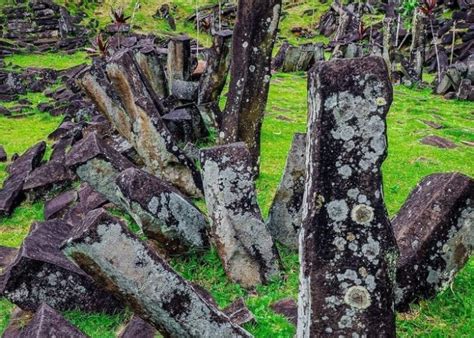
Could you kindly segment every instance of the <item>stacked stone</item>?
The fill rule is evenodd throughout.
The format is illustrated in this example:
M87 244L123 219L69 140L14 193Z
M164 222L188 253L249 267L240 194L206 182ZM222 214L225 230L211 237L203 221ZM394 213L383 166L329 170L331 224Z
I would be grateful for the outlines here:
M3 8L3 29L2 38L14 41L18 47L26 47L30 50L46 51L47 50L56 50L73 51L83 46L87 43L87 33L85 29L79 25L80 17L72 17L64 7L55 4L50 0L39 0L26 3L19 1L13 5ZM5 46L7 47L0 55L4 54L8 54L12 51L10 46Z

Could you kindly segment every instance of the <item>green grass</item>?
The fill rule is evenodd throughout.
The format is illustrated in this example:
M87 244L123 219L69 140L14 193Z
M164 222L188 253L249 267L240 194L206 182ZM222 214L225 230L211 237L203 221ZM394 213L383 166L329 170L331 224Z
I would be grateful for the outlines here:
M470 160L474 155L474 149L461 144L461 140L474 141L473 104L459 101L447 101L440 97L431 95L428 90L417 90L400 86L395 88L395 99L388 117L389 155L383 167L386 204L390 215L395 215L410 191L422 177L434 172L457 171L473 176L474 169ZM171 264L186 278L200 284L210 291L220 306L225 306L238 297L243 297L256 318L257 323L245 327L258 337L293 337L296 329L282 317L268 309L271 303L284 297L297 297L298 281L298 259L297 254L280 247L287 278L258 287L255 294L249 294L238 285L228 282L215 249L198 257L174 259ZM258 200L266 216L280 179L294 132L304 132L306 127L306 77L301 74L277 74L273 77L262 135L262 162L261 175L257 182ZM456 278L452 287L432 300L413 307L412 313L398 317L398 334L403 337L420 336L438 337L443 336L461 337L469 335L473 327L472 286L474 282L474 262L472 259ZM0 119L0 144L4 144L9 153L23 151L55 129L60 120L45 114L37 114L20 120ZM25 204L16 209L12 217L0 220L0 245L19 246L33 220L42 220L42 204L38 203L31 205ZM111 337L129 314L120 314L113 316L99 314L89 315L77 312L70 312L65 315L82 330L92 337ZM419 139L430 134L436 134L450 139L458 145L457 149L443 150L420 144ZM3 299L0 303L0 318L7 318L12 306ZM444 129L434 130L423 124L420 120L432 120L445 125ZM0 179L5 176L4 164L0 169ZM1 319L0 333L5 326L7 320Z
M91 61L86 52L82 51L79 51L73 54L56 53L34 54L16 54L4 58L5 64L9 64L25 68L27 67L50 68L60 70L66 69L84 63L89 64Z

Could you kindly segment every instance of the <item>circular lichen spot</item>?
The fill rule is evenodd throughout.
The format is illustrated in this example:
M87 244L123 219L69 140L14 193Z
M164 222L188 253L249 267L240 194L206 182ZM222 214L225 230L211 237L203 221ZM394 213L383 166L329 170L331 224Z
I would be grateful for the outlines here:
M371 222L373 220L374 216L374 212L373 208L367 205L363 204L359 204L355 206L354 207L351 212L351 216L352 220L359 224L367 224Z
M347 218L348 208L347 203L343 200L334 200L327 204L326 208L327 210L328 215L332 220L337 221L342 221L346 219Z
M384 100L386 99L382 97L378 97L377 99L376 97L376 102L377 106L383 106L387 104L386 100Z
M371 303L370 295L366 288L365 288L361 286L351 286L347 291L344 297L344 301L349 305L356 308L361 309L365 309L369 307Z

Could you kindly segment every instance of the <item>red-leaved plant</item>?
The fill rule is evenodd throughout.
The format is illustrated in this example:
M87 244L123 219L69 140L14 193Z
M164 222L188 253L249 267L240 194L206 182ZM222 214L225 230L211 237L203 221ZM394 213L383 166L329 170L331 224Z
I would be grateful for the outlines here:
M92 56L99 56L104 57L108 56L108 50L109 44L108 40L104 39L100 33L96 36L96 37L94 42L92 43L93 47L94 48L86 48L85 50Z
M367 29L362 21L360 21L358 28L358 40L362 40L364 37L367 31Z
M112 9L111 12L111 17L118 31L120 31L120 28L125 25L130 18L130 16L125 16L124 10L122 8L118 8L116 9Z
M435 9L437 4L437 0L423 0L421 5L420 8L420 9L425 15L430 16L433 14L434 9Z

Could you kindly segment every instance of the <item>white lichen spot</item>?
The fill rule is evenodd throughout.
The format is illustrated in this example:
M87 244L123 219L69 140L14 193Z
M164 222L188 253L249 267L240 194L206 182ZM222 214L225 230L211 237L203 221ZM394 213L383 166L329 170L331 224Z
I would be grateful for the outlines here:
M359 224L368 224L373 220L374 216L374 209L371 207L367 205L363 204L359 204L355 206L354 206L351 212L351 219L355 222Z
M348 179L352 174L352 170L350 166L348 165L343 165L342 167L338 168L338 172L344 179Z
M348 208L347 204L345 200L335 200L330 202L326 205L326 209L329 217L330 218L335 221L342 221L346 219L347 217L348 212Z
M242 45L243 48L247 48L249 44L248 43L247 41L244 41Z
M349 305L358 309L365 309L369 307L371 303L371 300L370 295L366 288L365 288L361 286L352 286L352 287L348 289L344 296L344 299L345 303Z
M378 97L377 99L376 97L376 102L377 106L385 106L387 103L384 97Z

